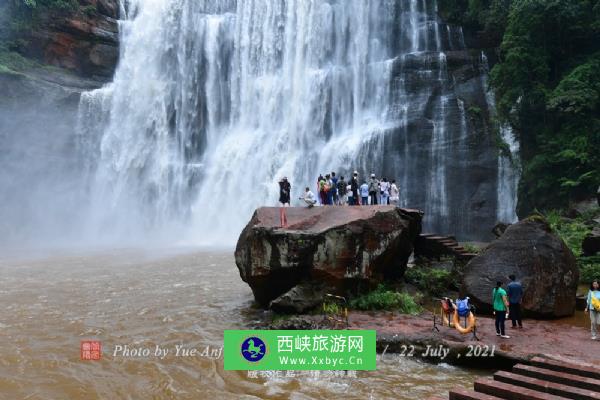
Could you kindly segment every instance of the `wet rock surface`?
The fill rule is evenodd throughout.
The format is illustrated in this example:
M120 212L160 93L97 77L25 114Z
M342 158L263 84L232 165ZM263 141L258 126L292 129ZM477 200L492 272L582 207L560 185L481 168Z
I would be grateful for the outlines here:
M64 69L82 77L105 81L109 80L113 74L119 57L119 31L118 27L119 7L117 0L80 0L77 9L70 11L57 11L44 13L29 32L18 39L22 44L17 51L42 63Z
M257 301L265 307L273 300L301 282L311 282L327 285L337 293L344 294L359 287L372 286L385 280L398 278L403 275L409 257L413 250L413 243L421 228L422 211L402 209L391 206L371 206L367 207L315 207L311 209L297 207L287 208L288 228L280 228L279 208L273 207L259 208L241 234L235 252L235 259L242 279L249 284Z
M582 243L582 250L584 256L592 256L600 253L600 227L595 227L592 232L589 233L584 239Z
M463 289L480 311L491 313L492 291L497 281L508 282L508 275L513 274L523 283L524 293L522 307L526 315L541 318L554 318L572 315L575 309L575 301L579 272L574 255L560 238L552 232L547 222L539 217L525 219L508 227L502 237L492 243L478 256L469 262L464 271Z
M284 313L302 313L310 310L322 304L326 293L333 291L322 284L305 282L297 285L275 299L269 304L269 308L277 312Z

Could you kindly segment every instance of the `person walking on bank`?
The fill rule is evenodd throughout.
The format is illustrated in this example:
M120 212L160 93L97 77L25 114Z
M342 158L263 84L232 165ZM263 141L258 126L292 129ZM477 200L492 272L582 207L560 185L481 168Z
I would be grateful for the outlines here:
M586 314L589 312L591 323L591 335L592 340L598 340L599 331L600 325L600 281L596 279L591 283L587 298L587 302L585 310Z
M344 180L344 176L341 176L339 181L337 183L337 192L338 200L337 205L343 205L346 203L347 185L346 181Z
M365 181L360 187L362 203L363 207L364 206L368 205L369 199L369 186Z
M368 194L371 200L371 205L378 205L377 198L379 190L379 182L376 178L375 174L372 173L371 176L368 186Z
M509 311L509 304L506 291L502 287L502 282L498 281L495 288L493 289L492 298L493 310L494 308L496 335L506 339L511 337L505 334L505 321L508 315Z
M287 177L283 177L279 182L280 194L279 193L280 213L280 220L282 229L287 227L287 218L285 208L290 206L290 201L291 185L287 179Z
M507 293L509 302L510 318L512 322L512 328L516 328L518 323L518 328L523 328L522 322L521 311L521 304L523 296L523 288L521 283L517 281L515 275L511 274L509 278L511 282L507 286Z
M392 181L390 189L390 203L396 206L399 206L399 190L394 179Z

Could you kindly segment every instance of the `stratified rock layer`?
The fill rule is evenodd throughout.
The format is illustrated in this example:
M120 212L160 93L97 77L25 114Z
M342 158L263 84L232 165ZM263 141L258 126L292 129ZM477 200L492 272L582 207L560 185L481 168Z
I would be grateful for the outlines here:
M271 207L259 208L241 234L235 252L236 263L242 279L249 284L257 301L264 306L302 281L324 284L341 293L355 289L360 285L373 285L385 280L403 276L408 258L413 250L414 240L421 230L422 211L401 209L390 206L369 206L365 207L338 207L286 208L288 228L280 228L279 208Z
M492 291L497 281L508 282L508 275L513 274L522 282L524 289L522 308L530 316L542 318L553 318L571 315L575 312L576 291L579 278L579 273L574 255L560 238L554 234L546 221L539 217L532 217L510 226L500 238L488 246L482 254L474 258L466 267L464 278L464 290L481 312L491 312Z

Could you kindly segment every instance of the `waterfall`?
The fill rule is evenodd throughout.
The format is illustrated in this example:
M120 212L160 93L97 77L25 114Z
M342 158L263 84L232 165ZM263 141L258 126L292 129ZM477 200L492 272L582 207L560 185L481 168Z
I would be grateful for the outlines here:
M519 157L519 144L510 125L506 123L500 123L497 128L499 137L497 138L500 146L498 158L497 211L496 215L499 222L510 223L515 223L518 219L516 212L516 208L518 195L518 186L520 177L519 168L517 164ZM495 96L493 91L489 86L487 79L489 69L487 57L483 51L481 54L482 64L485 73L482 76L483 84L486 94L486 100L492 117L496 117Z
M107 234L160 231L199 243L232 243L257 206L277 204L279 178L286 175L292 183L292 200L298 199L306 185L314 189L318 174L335 171L342 175L358 169L362 180L371 173L399 181L402 205L426 210L425 229L473 236L467 206L476 185L463 178L473 166L463 159L469 135L464 104L455 91L444 52L465 50L461 30L439 22L435 0L129 0L122 6L127 15L121 23L121 57L112 84L81 97L80 121L95 116L92 123L80 125L80 142L90 180L90 229Z

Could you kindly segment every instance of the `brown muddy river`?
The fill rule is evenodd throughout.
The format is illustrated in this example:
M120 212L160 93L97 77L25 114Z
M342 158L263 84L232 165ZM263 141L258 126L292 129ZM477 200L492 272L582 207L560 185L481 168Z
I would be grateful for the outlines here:
M75 254L0 259L0 362L0 399L303 399L423 399L458 386L469 387L483 372L461 369L442 364L438 366L387 354L384 361L378 359L378 370L371 372L358 372L356 377L339 376L253 377L244 372L223 371L223 359L218 357L224 329L240 329L252 327L264 314L253 307L251 291L240 279L231 251L201 252L190 250L160 251L116 250ZM101 340L102 356L100 361L82 361L80 353L81 340ZM209 350L214 357L182 355L183 349ZM172 353L163 358L154 356L156 345ZM152 351L149 356L134 354L145 349ZM113 354L119 347L130 351ZM179 356L174 355L177 345L182 350Z

